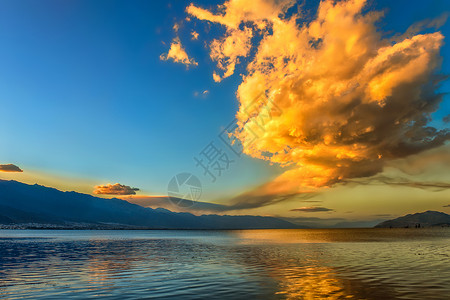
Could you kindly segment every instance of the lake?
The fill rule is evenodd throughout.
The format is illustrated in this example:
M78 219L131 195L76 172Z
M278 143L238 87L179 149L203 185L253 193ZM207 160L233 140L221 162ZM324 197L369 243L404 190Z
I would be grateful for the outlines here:
M432 228L428 229L323 229L212 231L78 231L48 230L0 230L0 299L6 299L92 299L96 298L119 299L393 299L450 299L450 228Z

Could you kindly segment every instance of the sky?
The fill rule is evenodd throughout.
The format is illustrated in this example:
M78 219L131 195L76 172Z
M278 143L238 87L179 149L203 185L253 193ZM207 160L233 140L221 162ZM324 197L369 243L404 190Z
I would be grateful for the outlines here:
M3 0L0 4L0 141L0 179L11 179L106 197L119 197L144 205L198 213L254 214L279 216L313 224L377 220L430 209L450 213L450 155L448 127L450 82L444 77L450 73L450 25L447 18L450 8L448 1L362 1L269 1L16 1ZM187 207L176 206L166 199L169 181L180 173L194 174L202 184L200 203ZM199 162L205 163L215 150L217 164L206 171ZM239 129L231 137L225 130L235 126Z

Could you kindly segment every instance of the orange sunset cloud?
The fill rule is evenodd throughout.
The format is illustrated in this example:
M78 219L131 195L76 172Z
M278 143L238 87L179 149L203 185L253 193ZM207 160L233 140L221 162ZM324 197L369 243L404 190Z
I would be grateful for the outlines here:
M187 66L188 67L192 65L193 66L197 66L198 64L194 59L190 58L181 44L180 40L177 36L173 41L168 52L160 55L160 59L163 60L173 60L174 62L181 63Z
M115 184L110 184L95 186L94 194L115 195L135 195L137 190L138 191L140 190L139 189L117 183Z
M237 91L239 109L236 115L239 128L233 135L242 143L244 154L286 167L286 171L274 180L241 197L248 199L255 196L308 194L348 179L371 176L381 172L387 162L443 145L450 136L448 130L437 130L429 125L430 114L437 110L442 96L436 92L440 77L436 75L441 62L439 51L443 44L444 37L440 32L404 35L394 41L383 37L376 27L376 21L383 17L381 12L362 13L366 5L366 0L332 1L321 1L315 19L310 22L302 22L302 13L288 13L288 9L296 3L292 1L250 1L229 0L216 13L191 4L186 11L192 17L218 24L226 29L224 36L209 43L211 59L217 64L218 71L213 72L214 80L218 82L232 75L237 65L246 61L246 71Z

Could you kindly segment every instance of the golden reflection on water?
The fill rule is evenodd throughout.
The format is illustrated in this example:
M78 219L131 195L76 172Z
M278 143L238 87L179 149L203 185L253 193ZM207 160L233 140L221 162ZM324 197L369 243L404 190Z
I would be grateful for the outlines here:
M332 241L333 237L332 235L332 231L328 230L322 230L306 230L305 231L299 230L249 230L235 231L235 233L242 242L247 244L251 243L258 244L263 243L275 244L306 243L324 243Z
M282 295L287 299L333 299L354 298L350 295L346 295L343 282L336 278L332 269L325 267L311 267L303 271L306 271L301 278L289 275L289 271L282 277L278 278L280 283L279 286L280 290L275 294Z
M248 230L232 231L243 243L250 244L282 244L305 243L329 243L338 242L355 241L355 231L361 240L361 241L365 241L365 237L373 238L374 234L373 229L351 229L354 231L345 231L337 229L308 229L304 230L292 229L294 230L286 229L282 229L278 230ZM382 230L379 230L382 236Z
M309 264L314 263L314 264L307 267L293 267L287 263L285 264L281 263L277 266L272 265L272 269L268 271L267 276L268 275L278 282L278 288L277 295L283 295L283 298L288 299L334 299L353 298L352 295L348 295L344 288L344 282L336 276L336 272L332 268L318 265L321 262L309 262Z
M348 239L342 232L330 230L246 230L244 231L234 231L242 244L255 246L260 245L290 245L291 248L293 244L311 244L312 250L303 256L299 256L298 252L287 249L275 256L259 255L260 264L266 266L265 273L278 283L278 290L275 294L280 296L284 299L362 299L352 291L347 282L338 276L339 272L332 268L327 266L327 262L323 259L324 253L328 251L316 244L326 243L327 244L336 240L344 241Z

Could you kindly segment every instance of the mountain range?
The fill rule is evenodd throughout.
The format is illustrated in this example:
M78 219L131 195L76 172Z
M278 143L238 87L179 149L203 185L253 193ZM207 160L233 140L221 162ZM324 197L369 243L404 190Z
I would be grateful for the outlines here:
M426 212L411 214L391 220L384 221L374 227L378 228L411 228L420 227L443 226L450 226L450 215L442 212L434 211L426 211Z
M177 213L164 209L155 209L147 208L116 198L108 199L96 197L90 195L74 192L63 192L56 189L37 185L30 185L14 181L0 180L0 224L9 225L26 224L25 227L50 228L109 228L184 229L251 229L286 228L301 228L299 226L278 218L257 216L234 216L204 215L198 216L188 213Z

